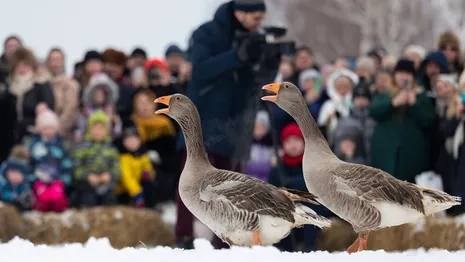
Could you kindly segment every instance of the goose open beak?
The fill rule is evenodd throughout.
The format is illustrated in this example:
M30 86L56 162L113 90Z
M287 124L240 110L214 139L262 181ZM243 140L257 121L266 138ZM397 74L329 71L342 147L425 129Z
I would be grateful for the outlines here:
M265 101L270 101L272 102L277 101L278 97L278 93L280 88L280 83L271 83L273 84L269 84L262 87L262 89L269 91L275 94L276 95L271 95L262 97L261 99Z
M154 103L160 103L168 106L168 108L160 109L156 111L155 110L155 114L165 114L169 113L169 105L171 97L171 95L167 96L163 96L158 98L154 100Z

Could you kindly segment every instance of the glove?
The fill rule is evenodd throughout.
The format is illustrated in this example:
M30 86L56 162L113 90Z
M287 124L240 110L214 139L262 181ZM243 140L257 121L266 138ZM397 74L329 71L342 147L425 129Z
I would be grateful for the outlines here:
M134 197L135 205L137 208L141 208L145 207L145 201L142 193L139 194Z
M254 32L255 33L249 33L242 41L237 48L237 53L238 57L241 62L249 62L253 63L258 62L262 55L262 50L266 42L264 36L258 33Z
M149 171L143 171L142 176L142 181L145 181L146 182L151 180L151 176Z

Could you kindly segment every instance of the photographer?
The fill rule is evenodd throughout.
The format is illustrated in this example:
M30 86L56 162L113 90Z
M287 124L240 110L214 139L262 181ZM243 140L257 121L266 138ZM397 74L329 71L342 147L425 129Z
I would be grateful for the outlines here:
M175 88L170 81L170 73L169 68L166 62L160 59L153 59L151 60L147 60L144 66L147 76L149 89L156 94L157 97L165 96L167 95L171 95L178 92Z
M254 65L258 64L263 56L262 50L266 44L264 36L257 32L261 25L265 15L265 5L263 0L235 0L221 5L216 12L212 21L207 22L194 31L190 43L190 58L193 70L187 93L198 109L202 122L204 142L213 165L218 168L240 171L239 166L232 163L236 160L243 160L235 156L247 157L252 142L253 124L260 100L260 87L256 79L259 73L254 70ZM193 217L178 197L178 214L176 228L176 235L179 246L185 248L192 247ZM178 145L182 155L181 167L184 165L186 155L184 141L181 134ZM228 246L216 237L213 244L216 248ZM276 62L276 71L280 63ZM272 81L274 75L267 81Z
M400 59L395 67L393 80L394 84L388 88L388 92L378 94L374 99L369 109L370 115L378 122L373 135L371 145L372 166L379 168L391 174L400 180L404 180L410 182L414 182L415 176L428 169L431 150L431 146L429 140L428 135L434 126L435 120L434 107L425 93L418 93L418 87L414 79L415 75L415 70L413 62L404 59Z

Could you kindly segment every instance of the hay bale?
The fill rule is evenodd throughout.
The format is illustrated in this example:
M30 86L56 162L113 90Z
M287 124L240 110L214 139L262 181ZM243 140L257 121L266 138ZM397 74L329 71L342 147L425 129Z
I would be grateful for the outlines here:
M144 245L149 246L174 246L175 241L173 232L163 222L159 213L148 209L139 209L128 207L117 206L115 207L98 207L80 210L72 209L68 210L61 214L53 213L27 212L22 215L24 219L28 233L26 238L37 244L57 244L78 242L84 243L91 237L101 238L107 237L114 248L134 247Z
M24 237L24 226L23 221L17 209L13 206L0 202L0 242L5 242L10 240L16 236Z
M460 222L460 218L442 218L428 217L417 222L389 228L385 228L377 231L371 232L368 243L369 250L402 251L410 249L424 248L429 249L434 248L452 250L460 250L465 249L465 226ZM341 220L335 220L331 228L326 229L321 232L317 240L317 248L321 250L336 251L345 251L353 242L357 237L350 224Z

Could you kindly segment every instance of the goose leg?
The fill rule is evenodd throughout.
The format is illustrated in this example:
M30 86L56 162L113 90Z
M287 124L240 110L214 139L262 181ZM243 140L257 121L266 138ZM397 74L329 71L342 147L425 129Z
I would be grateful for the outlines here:
M368 234L367 232L361 232L363 233L359 233L359 235L357 239L355 241L347 250L347 251L349 254L365 250L367 250L367 246Z
M254 231L253 234L252 245L257 245L261 246L262 244L260 236L260 231L258 230L256 231Z

